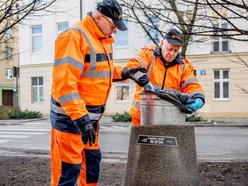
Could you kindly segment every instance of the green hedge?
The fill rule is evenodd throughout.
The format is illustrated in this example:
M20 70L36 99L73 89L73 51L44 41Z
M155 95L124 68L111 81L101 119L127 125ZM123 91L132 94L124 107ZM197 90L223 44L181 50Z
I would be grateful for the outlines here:
M41 118L42 116L42 114L38 111L31 111L25 110L23 111L19 110L18 113L18 118L21 119L26 119ZM5 109L7 110L3 109L5 110L0 110L0 119L15 119L17 118L17 114L16 110L12 109Z
M196 122L203 121L203 118L197 115L197 113L195 113L191 115L187 117L186 118L186 122Z
M132 118L131 120L131 117L128 112L125 111L125 112L121 114L117 113L115 115L111 116L114 122L131 122Z
M119 114L121 113L116 113L115 115L111 116L114 122L130 122L132 121L131 117L128 112L124 111L126 112ZM197 113L195 113L186 117L186 122L198 122L203 120L203 118L198 116Z

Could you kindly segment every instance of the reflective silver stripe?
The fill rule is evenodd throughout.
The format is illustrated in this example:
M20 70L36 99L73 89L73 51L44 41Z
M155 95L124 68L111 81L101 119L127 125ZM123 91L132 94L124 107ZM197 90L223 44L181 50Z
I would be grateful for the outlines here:
M90 120L99 120L102 114L103 113L88 113Z
M155 56L156 55L152 54L152 61L150 65L149 66L147 74L149 78L150 76L150 74L152 70L154 63L155 59L154 61L155 57Z
M67 94L63 96L60 96L59 98L59 102L62 104L73 100L77 100L80 99L79 93L78 92L75 92Z
M84 72L82 75L82 77L98 78L108 78L113 76L114 72L112 71L102 71L98 72L94 71L87 71L89 72Z
M141 65L146 68L146 64L142 58L138 56L134 57L143 64Z
M51 102L50 104L51 110L55 112L56 113L62 114L66 115L65 111L60 107L56 105Z
M138 81L138 79L144 75L145 75L145 73L138 71L133 75L136 80Z
M82 77L99 78L108 78L113 77L114 73L113 71L101 71L97 72L96 69L96 53L94 48L87 36L85 32L79 27L72 27L65 31L72 30L76 30L80 31L80 32L86 41L89 46L90 50L90 70L82 73Z
M163 90L176 91L180 88L177 89L164 87Z
M183 75L184 71L184 67L185 65L184 64L180 64L181 70L181 75Z
M96 68L96 54L95 50L92 45L84 31L79 27L71 27L70 30L76 30L80 31L86 41L90 48L90 70L95 70Z
M140 109L140 103L139 103L135 100L134 99L133 104L136 108Z
M62 114L66 115L65 111L60 107L56 105L51 102L50 104L51 110L55 112L55 113ZM88 113L90 120L99 120L103 113L89 113L91 112Z
M54 62L54 66L57 66L67 63L77 68L82 71L83 71L84 67L84 65L78 61L74 59L71 57L64 57L66 58L56 59Z
M191 78L189 79L188 79L182 83L180 87L181 89L185 87L187 85L191 83L194 83L199 81L195 78Z

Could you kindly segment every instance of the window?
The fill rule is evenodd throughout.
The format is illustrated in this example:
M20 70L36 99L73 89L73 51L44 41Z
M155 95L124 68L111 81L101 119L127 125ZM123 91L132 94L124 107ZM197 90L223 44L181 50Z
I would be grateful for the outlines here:
M13 57L13 48L9 47L5 47L5 58L8 59L12 59Z
M216 30L216 32L215 33L219 35L224 35L222 36L215 36L213 39L213 44L212 49L213 47L212 51L215 52L229 52L229 41L227 36L224 36L228 34L228 32L227 31L223 31L219 32L218 30L220 29L224 29L228 28L228 27L227 23L221 23L219 24L215 24L214 26Z
M33 104L35 102L42 102L44 101L43 94L43 77L33 77L31 78L32 80L32 100Z
M159 44L160 36L158 29L159 27L160 21L158 17L154 16L150 16L146 19L148 19L147 22L151 27L148 27L147 29L151 36L156 42L157 46ZM147 44L149 45L154 44L154 43L150 37L148 35L147 38Z
M32 53L41 53L42 51L42 26L40 25L36 25L38 26L33 26L32 29Z
M58 35L69 27L69 26L68 22L60 22L62 23L57 23L57 35Z
M6 68L5 75L5 79L12 79L13 75L13 69L10 68Z
M117 83L116 88L116 101L128 101L129 99L129 84L128 82L126 83Z
M115 47L128 47L128 30L124 31L118 31L116 35L115 36ZM123 21L128 28L128 19L124 18L123 17Z
M217 100L225 100L229 99L230 92L229 73L229 69L222 69L220 70L214 70L214 99Z
M8 28L10 29L6 30L5 35L6 33L6 36L10 38L13 37L13 33L12 28Z

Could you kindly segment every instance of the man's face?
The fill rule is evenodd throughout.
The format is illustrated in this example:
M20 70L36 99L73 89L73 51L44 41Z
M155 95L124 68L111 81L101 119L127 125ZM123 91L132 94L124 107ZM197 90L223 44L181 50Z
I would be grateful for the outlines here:
M117 28L114 23L112 19L102 14L101 15L99 23L99 26L104 35L108 37L113 34L116 34L117 32Z
M181 46L179 45L169 43L167 40L162 40L161 43L162 55L166 62L170 63L171 62L175 59L181 48Z

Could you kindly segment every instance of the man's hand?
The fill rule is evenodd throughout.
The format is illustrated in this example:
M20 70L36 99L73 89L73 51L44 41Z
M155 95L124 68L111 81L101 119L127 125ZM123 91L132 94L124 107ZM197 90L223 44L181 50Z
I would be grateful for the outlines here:
M138 66L140 67L128 68L125 67L122 72L122 79L125 80L129 78L136 82L139 86L144 87L148 82L149 84L149 79L147 75L145 74L146 70L144 67Z
M96 133L95 135L95 130L91 122L86 123L82 122L84 121L79 120L75 121L77 127L78 127L81 137L83 144L87 144L88 140L91 147L94 142L95 144Z
M145 90L155 91L154 85L152 83L148 82L144 87Z
M199 109L203 106L203 102L202 99L198 98L194 98L196 99L191 99L187 100L186 105L186 107L194 111L198 110Z

